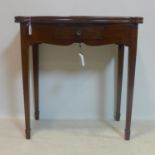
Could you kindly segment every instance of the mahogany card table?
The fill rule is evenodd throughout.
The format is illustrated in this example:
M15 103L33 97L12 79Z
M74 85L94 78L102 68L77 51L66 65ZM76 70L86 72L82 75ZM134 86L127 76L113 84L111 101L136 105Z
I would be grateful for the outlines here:
M28 17L22 16L15 16L15 22L20 23L21 45L22 72L23 82L24 104L25 113L26 137L28 140L31 137L30 124L29 83L29 46L32 46L33 60L34 89L35 109L35 119L38 120L39 116L38 81L38 73L39 69L38 64L39 64L38 60L39 44L44 43L60 45L69 45L73 43L84 43L93 46L111 44L116 44L118 47L117 80L117 96L115 116L115 120L118 121L120 120L121 94L122 88L122 80L124 51L124 47L127 46L128 48L128 74L127 95L126 116L125 139L128 140L130 139L130 133L131 119L133 100L134 81L137 47L138 25L143 22L143 17L111 17L77 16L64 17L58 16L32 16Z

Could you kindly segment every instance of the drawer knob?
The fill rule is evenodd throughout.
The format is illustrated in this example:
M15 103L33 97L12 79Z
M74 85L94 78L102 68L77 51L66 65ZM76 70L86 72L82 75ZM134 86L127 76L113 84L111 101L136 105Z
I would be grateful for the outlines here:
M77 37L80 37L81 36L81 32L79 31L77 31L76 34Z

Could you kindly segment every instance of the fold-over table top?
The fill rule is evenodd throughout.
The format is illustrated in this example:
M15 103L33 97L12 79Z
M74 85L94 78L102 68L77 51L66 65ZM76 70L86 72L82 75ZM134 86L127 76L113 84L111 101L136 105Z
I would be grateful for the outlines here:
M16 16L15 18L15 22L24 23L29 23L27 22L36 23L134 23L136 24L143 23L143 18L141 17L114 17L108 16L110 17L96 16Z

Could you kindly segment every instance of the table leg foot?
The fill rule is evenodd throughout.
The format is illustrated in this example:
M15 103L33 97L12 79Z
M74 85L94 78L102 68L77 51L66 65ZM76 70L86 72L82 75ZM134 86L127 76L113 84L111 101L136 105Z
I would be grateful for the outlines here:
M39 111L36 111L35 114L35 120L39 120Z
M120 113L118 112L116 112L115 119L115 121L120 121Z
M130 129L125 129L125 140L130 140Z
M26 129L25 131L26 137L26 139L30 139L31 137L31 130L30 129Z

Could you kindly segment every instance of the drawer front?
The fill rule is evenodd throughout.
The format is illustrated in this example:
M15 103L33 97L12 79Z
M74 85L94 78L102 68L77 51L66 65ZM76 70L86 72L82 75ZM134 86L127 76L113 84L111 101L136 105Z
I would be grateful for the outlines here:
M61 40L69 40L73 42L84 42L88 40L112 40L110 41L117 40L124 40L124 37L126 37L127 39L128 33L127 29L129 28L125 25L119 26L121 25L116 24L112 25L50 25L46 24L41 25L33 24L32 27L32 32L31 39L40 42L49 42Z

